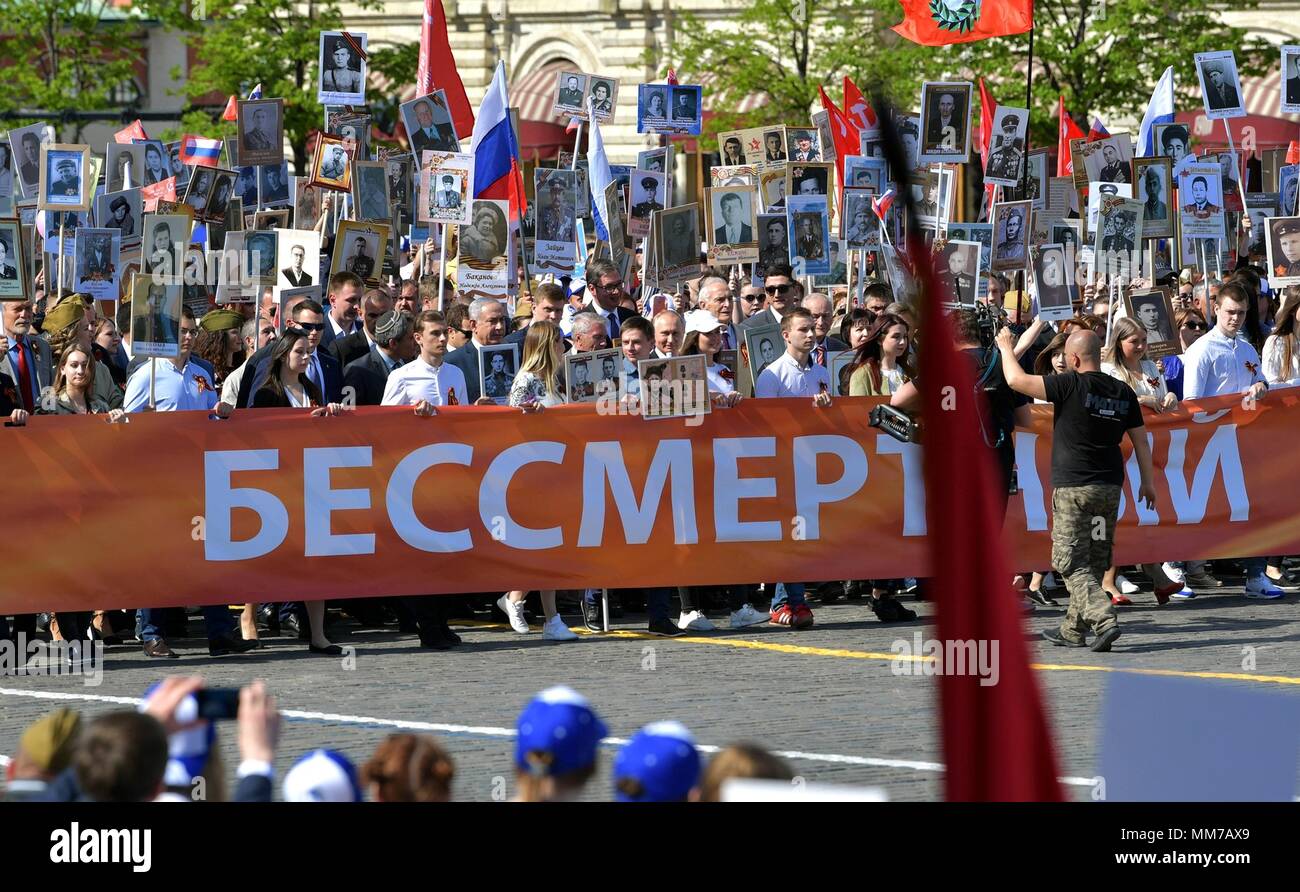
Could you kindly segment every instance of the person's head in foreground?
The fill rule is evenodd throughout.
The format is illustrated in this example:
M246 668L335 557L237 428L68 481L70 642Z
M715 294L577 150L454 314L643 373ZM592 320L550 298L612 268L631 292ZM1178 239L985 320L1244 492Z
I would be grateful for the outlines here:
M308 753L298 760L285 776L282 790L284 800L288 802L362 802L362 789L356 768L346 756L334 750L318 749Z
M517 800L525 802L560 801L575 798L596 772L598 747L607 730L586 699L567 686L554 686L536 695L522 711L517 722L516 764Z
M676 721L662 721L649 724L642 728L619 753L615 761L613 775L616 799L621 802L686 802L700 779L701 760L692 735L686 727Z
M451 787L455 769L453 761L443 748L430 736L407 733L391 734L379 744L369 761L362 766L361 776L372 802L447 802L451 800Z
M707 802L721 802L721 792L724 782L731 779L794 780L794 772L787 763L757 745L743 743L731 745L713 757L705 769L699 784L698 801Z

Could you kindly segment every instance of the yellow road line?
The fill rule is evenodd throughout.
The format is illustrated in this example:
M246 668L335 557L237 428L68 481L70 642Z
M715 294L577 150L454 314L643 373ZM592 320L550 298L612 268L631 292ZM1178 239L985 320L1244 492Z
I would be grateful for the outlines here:
M929 657L846 649L782 644L732 638L713 638L697 636L663 637L644 632L620 630L598 633L579 627L573 630L581 635L599 635L631 640L659 640L767 651L797 655L867 660L923 662ZM1096 665L1031 663L1031 668L1041 671L1068 671L1135 674L1174 677L1215 679L1286 685L1300 685L1300 677L1224 672L1137 668ZM467 620L455 624L490 629L509 629L506 624Z

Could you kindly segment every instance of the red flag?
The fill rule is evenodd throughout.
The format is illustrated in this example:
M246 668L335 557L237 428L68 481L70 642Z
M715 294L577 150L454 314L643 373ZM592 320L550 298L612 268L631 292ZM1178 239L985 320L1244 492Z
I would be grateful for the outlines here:
M666 81L667 85L678 85L678 80L677 75L674 68L669 68L667 74Z
M1300 141L1292 140L1289 145L1286 156L1285 163L1288 165L1300 163Z
M474 115L451 50L445 12L441 0L425 0L417 76L417 95L424 95L439 88L446 92L453 124L458 137L462 139L470 137L473 131Z
M860 151L860 140L858 126L836 106L826 93L823 87L819 86L819 93L823 107L828 113L831 133L836 152L837 183L843 188L844 160L848 155L857 155Z
M1024 33L1033 27L1033 0L985 0L960 4L956 10L941 0L899 0L904 12L904 20L891 30L916 43L929 46L940 46L977 41L990 38Z
M133 140L146 140L147 136L141 121L138 119L123 129L114 133L114 141L118 144L131 144Z
M853 80L846 75L843 82L844 114L856 123L860 132L876 130L878 124L878 119L874 111L865 100L861 92Z
M1059 130L1057 166L1057 177L1071 176L1073 172L1070 148L1070 142L1075 139L1085 138L1085 133L1073 120L1065 110L1063 95L1059 97L1058 108Z
M954 348L952 338L941 334L927 341L919 369L926 427L923 455L929 542L932 548L932 591L936 606L934 639L941 644L972 643L998 655L999 677L992 685L971 671L942 671L939 682L946 796L949 801L1061 801L1054 750L1029 657L1020 605L1009 584L1010 574L999 534L1003 519L1002 476L981 432L989 428L980 399L966 397L976 392L974 363ZM940 302L956 298L942 294L919 225L909 225L909 256L920 258L916 272L921 295L922 331L947 332L949 324ZM989 531L989 536L972 535L973 530ZM942 644L945 656L954 650Z
M993 131L993 124L997 108L997 104L988 91L984 80L981 76L979 86L981 105L980 127L977 136L977 148L981 158L982 165L987 168L989 154L991 150L991 142ZM984 209L991 209L993 205L993 198L996 184L985 184Z
M238 102L239 100L237 95L231 93L222 115L222 121L233 122L237 120Z

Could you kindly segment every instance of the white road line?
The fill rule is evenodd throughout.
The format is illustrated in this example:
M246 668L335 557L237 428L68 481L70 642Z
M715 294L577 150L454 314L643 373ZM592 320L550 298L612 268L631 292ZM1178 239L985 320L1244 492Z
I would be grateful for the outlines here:
M450 724L284 709L280 713L287 718L337 724L386 727L403 730L436 732L444 734L512 738L517 734L512 728ZM935 762L794 751L773 751L776 756L793 760L936 772L944 772L944 764ZM21 690L0 688L0 696L13 696L44 700L78 700L126 705L139 705L141 698L119 697L104 695ZM1093 787L1095 778L1067 777L1058 778L1065 785ZM697 749L710 755L720 752L723 747L697 743ZM608 746L622 746L628 743L626 738L608 737L601 742Z

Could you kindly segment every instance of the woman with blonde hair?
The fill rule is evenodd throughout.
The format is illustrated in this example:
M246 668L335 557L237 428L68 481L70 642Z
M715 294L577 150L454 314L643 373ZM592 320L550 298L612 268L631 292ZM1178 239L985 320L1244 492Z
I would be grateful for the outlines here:
M1134 391L1142 408L1157 413L1175 410L1178 406L1178 398L1168 390L1163 374L1157 368L1154 362L1146 357L1147 339L1145 328L1133 318L1121 317L1114 320L1113 340L1103 349L1101 371L1128 384ZM1152 580L1156 601L1163 606L1174 594L1182 594L1184 587L1180 581L1173 581L1158 564L1142 564L1142 571ZM1131 605L1131 601L1122 591L1122 579L1113 565L1103 577L1103 587L1117 606Z
M532 322L524 339L522 362L510 389L508 404L520 408L526 413L560 405L564 402L560 382L563 366L562 335L558 325L546 320ZM541 605L546 618L543 627L543 640L566 641L574 640L579 637L564 623L556 608L556 590L540 590ZM527 591L515 590L504 594L496 603L517 633L528 634L530 628L524 614Z

